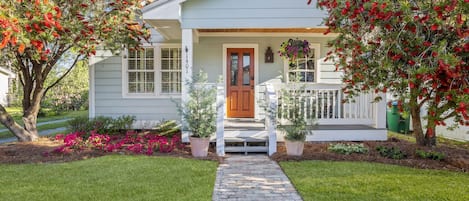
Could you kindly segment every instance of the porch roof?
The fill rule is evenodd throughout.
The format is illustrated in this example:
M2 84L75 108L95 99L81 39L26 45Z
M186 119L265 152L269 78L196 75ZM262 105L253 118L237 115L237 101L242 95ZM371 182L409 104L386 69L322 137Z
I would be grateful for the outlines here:
M295 0L291 1L277 0L263 1L241 0L237 1L227 0L201 0L197 1L177 0L159 0L148 5L142 9L144 21L151 25L167 40L176 40L181 39L181 29L192 29L201 33L298 33L324 33L326 28L320 24L325 16L327 12L317 9L315 5L307 5L304 0Z

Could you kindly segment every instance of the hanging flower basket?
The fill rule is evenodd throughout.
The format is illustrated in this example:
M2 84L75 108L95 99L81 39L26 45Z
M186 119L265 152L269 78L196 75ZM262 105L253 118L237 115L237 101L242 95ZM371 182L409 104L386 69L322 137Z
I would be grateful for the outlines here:
M308 40L290 39L289 40L282 43L280 47L279 52L280 56L287 60L291 63L295 62L297 58L301 58L308 57L311 53L311 51Z

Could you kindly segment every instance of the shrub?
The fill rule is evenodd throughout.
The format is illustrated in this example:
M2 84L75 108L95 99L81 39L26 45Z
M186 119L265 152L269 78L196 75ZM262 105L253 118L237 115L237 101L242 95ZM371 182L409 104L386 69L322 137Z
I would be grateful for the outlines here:
M124 115L114 119L110 117L99 116L93 119L89 119L87 116L76 117L68 121L67 129L71 132L84 132L88 133L83 136L85 138L90 137L89 132L93 130L100 134L117 134L125 130L131 129L132 125L135 121L135 116Z
M167 121L163 121L154 127L154 128L160 135L167 136L171 137L173 135L179 132L180 132L180 127L176 122L175 120L169 120Z
M382 156L387 158L398 159L403 159L407 157L407 154L402 151L397 147L391 147L379 146L375 148L379 153Z
M368 148L367 148L362 144L352 144L336 143L338 144L333 144L328 147L328 150L336 153L348 155L354 153L366 153L368 152Z
M71 132L88 132L92 130L93 128L88 117L84 116L78 116L67 121L67 130Z
M440 161L445 159L445 154L443 153L431 151L428 152L423 150L416 150L416 155L420 157L420 158L427 159L435 160Z

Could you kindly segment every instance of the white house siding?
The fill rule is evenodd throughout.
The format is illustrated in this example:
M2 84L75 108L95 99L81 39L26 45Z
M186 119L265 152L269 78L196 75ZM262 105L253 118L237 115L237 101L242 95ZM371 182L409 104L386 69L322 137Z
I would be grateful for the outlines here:
M260 84L267 82L280 82L283 75L284 67L284 62L277 52L280 47L280 44L290 38L297 38L293 33L291 37L267 37L260 35L257 37L201 37L198 44L194 44L194 73L202 69L207 72L209 72L209 81L214 82L221 76L226 68L223 65L223 44L257 44L259 48L259 67L258 80ZM333 72L335 69L330 68L334 65L327 62L324 68L320 67L320 81L333 79L339 81L336 83L340 83L340 73ZM320 55L322 59L328 51L327 42L330 38L322 37L297 37L300 39L305 39L312 43L316 43L320 44ZM270 46L274 53L274 63L265 63L265 50ZM320 61L319 63L325 63Z
M139 122L157 121L165 119L181 119L176 111L176 107L169 97L164 98L160 97L152 98L123 98L122 91L122 58L119 56L114 56L94 64L95 90L95 116L107 116L116 117L124 114L136 116ZM202 69L209 74L209 82L216 82L226 68L223 65L223 44L257 44L259 53L258 82L257 92L260 99L264 90L262 84L268 82L281 82L281 78L284 68L284 62L277 52L282 42L289 39L290 37L266 37L261 36L257 37L201 37L198 43L194 44L194 73ZM320 68L320 81L326 81L331 84L331 80L340 83L340 73L333 72L332 65L326 63L324 69ZM298 37L301 39L306 39L312 43L316 43L320 44L320 56L323 58L328 50L326 46L328 38L324 37ZM264 53L269 45L274 52L274 63L264 63ZM261 117L263 112L260 109L257 112ZM296 38L293 33L291 38ZM138 127L145 126L140 124Z
M8 91L9 75L3 74L5 73L0 72L0 104L4 106L7 104L7 95Z
M307 0L217 0L197 0L193 1L187 1L182 4L181 28L186 28L289 28L314 27L321 26L322 19L326 16L326 12L316 8L316 1L312 1L312 5L307 5Z
M156 122L165 119L180 119L176 111L176 107L169 97L165 98L123 98L122 91L122 58L119 56L114 56L95 64L93 69L95 78L94 88L95 106L95 116L102 116L117 117L123 115L133 115L137 117L138 127L141 128L150 126ZM142 124L142 122L147 122L146 124Z

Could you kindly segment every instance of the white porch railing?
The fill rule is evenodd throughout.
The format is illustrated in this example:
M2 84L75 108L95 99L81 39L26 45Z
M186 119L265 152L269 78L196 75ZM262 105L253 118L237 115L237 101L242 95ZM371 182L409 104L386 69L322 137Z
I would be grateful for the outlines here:
M342 85L338 84L308 84L301 90L304 90L299 101L303 104L301 112L308 120L314 119L317 124L322 125L369 125L377 128L376 121L378 115L381 115L377 111L383 104L372 103L376 94L370 93L367 94L363 93L358 96L352 101L345 103L342 102L345 96L342 91ZM280 83L272 84L278 98L278 104L277 117L281 121L286 115L290 115L288 105L282 104L281 90L298 89L299 85Z

